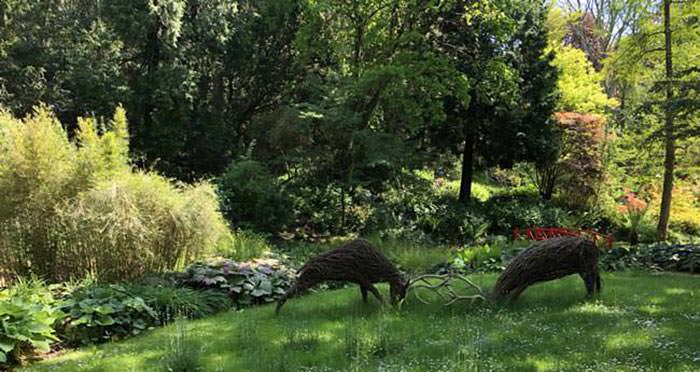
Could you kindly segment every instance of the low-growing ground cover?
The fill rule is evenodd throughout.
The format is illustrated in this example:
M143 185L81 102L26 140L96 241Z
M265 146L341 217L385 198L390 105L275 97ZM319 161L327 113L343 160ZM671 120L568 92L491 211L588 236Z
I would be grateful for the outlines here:
M291 300L276 318L272 306L257 307L238 312L232 311L201 320L175 324L123 342L79 349L31 366L26 370L97 371L137 371L162 370L174 365L200 366L203 371L332 371L336 370L443 371L513 370L694 371L700 369L700 279L686 274L611 273L604 275L603 294L597 300L583 301L584 288L580 278L572 276L560 281L542 284L529 289L519 301L507 307L462 303L447 308L439 304L423 305L411 296L400 310L384 308L374 302L363 304L356 288L322 292ZM491 273L470 276L481 285L489 289L497 277Z

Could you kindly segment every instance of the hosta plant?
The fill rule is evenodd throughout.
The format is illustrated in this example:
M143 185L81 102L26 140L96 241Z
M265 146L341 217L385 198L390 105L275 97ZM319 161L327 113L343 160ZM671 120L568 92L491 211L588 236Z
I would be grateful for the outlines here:
M252 261L240 263L229 259L218 259L210 261L194 263L179 278L183 284L194 288L215 289L226 292L238 307L275 301L290 287L294 277L294 272L276 259L257 259Z
M111 285L89 285L85 287L79 287L68 294L61 304L61 308L67 315L59 327L63 337L71 344L85 344L102 342L117 339L122 339L139 333L154 326L158 320L158 314L140 297L135 295L124 286L115 284Z
M50 289L41 282L36 280L21 281L11 288L0 292L0 371L5 364L17 362L37 352L49 352L51 344L58 340L52 326L62 315L55 305L55 301Z

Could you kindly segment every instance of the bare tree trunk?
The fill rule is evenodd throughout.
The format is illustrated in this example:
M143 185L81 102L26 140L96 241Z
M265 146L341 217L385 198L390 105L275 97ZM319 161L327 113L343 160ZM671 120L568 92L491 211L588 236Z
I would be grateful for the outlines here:
M675 146L674 119L670 107L667 106L665 112L665 122L664 126L665 142L665 147L664 176L662 197L659 220L657 231L659 240L666 240L670 214L673 187L675 156ZM670 81L673 77L672 58L670 14L670 10L671 0L664 0L664 23L665 45L665 56L666 78L668 81L666 90L667 102L673 98L673 88Z
M461 202L466 202L470 200L471 196L471 190L473 175L474 140L474 134L471 128L468 128L465 140L463 153L462 172L460 185L459 200Z

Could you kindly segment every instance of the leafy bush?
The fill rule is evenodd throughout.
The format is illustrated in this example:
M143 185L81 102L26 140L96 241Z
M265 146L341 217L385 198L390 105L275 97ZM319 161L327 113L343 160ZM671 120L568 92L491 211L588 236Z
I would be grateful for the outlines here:
M52 325L63 315L56 307L56 302L49 288L38 280L20 281L10 289L0 291L0 369L7 363L18 362L27 357L32 355L35 351L48 352L52 343L58 340Z
M232 164L221 177L218 182L225 215L236 226L264 232L277 232L290 222L293 216L290 199L284 194L278 184L276 179L262 163L252 160L244 160Z
M338 235L350 232L362 231L367 225L371 216L375 197L369 190L362 187L357 187L351 196L335 184L323 185L306 184L302 181L294 183L290 186L290 193L297 216L293 229L296 236L300 238L305 238L329 235Z
M499 272L504 270L510 260L528 247L533 242L521 241L509 242L505 236L493 236L486 239L479 245L467 247L457 250L449 260L432 268L432 271L440 273L455 271L464 273L481 272Z
M187 286L200 289L209 289L221 291L229 295L236 305L240 307L255 304L262 304L278 300L290 286L294 278L294 272L286 267L277 260L273 259L258 259L248 262L239 263L228 259L219 259L206 262L198 262L191 265L185 272L181 274L178 280Z
M463 204L454 199L453 195L445 194L436 196L425 183L417 183L402 190L394 190L386 194L383 203L376 208L372 220L372 230L382 232L390 237L424 241L426 236L435 241L451 243L467 243L475 240L484 235L489 227L489 223L473 204Z
M125 286L114 284L112 285L94 285L80 286L70 292L60 305L61 310L67 314L59 326L59 331L69 344L75 345L95 343L126 338L132 335L136 335L152 327L158 323L158 314L144 299L135 295Z
M510 235L515 227L521 228L534 226L553 227L563 227L572 226L571 217L568 212L558 207L551 202L540 200L539 198L528 196L514 196L497 196L490 199L482 205L485 217L490 223L490 232L497 234Z
M137 277L150 272L176 269L230 241L229 232L218 210L218 202L212 188L207 184L178 188L159 175L132 171L128 162L128 136L125 112L118 108L111 123L102 125L91 119L80 120L75 144L71 142L60 123L45 108L39 108L34 115L20 121L0 112L0 260L7 271L21 275L35 273L55 281L92 274L102 279L120 279Z
M81 194L59 210L54 225L59 251L56 256L57 265L70 274L89 272L91 265L96 266L100 279L113 280L137 278L145 274L178 268L207 252L214 252L220 244L225 245L230 238L226 227L218 214L215 195L210 186L204 184L179 190L173 189L167 180L154 175L125 173L118 179L98 183L92 189Z
M501 248L497 245L484 244L484 245L459 250L451 263L454 268L459 269L468 269L472 271L500 271L504 269Z
M397 265L400 270L415 274L424 273L438 263L446 260L449 255L447 247L437 245L433 243L425 244L411 240L401 240L394 238L381 238L377 236L368 236L367 239L377 246L378 249Z

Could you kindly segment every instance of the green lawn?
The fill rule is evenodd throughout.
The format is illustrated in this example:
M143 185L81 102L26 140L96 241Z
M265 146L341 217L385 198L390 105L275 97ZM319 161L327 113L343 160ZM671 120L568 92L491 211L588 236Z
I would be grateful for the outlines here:
M604 292L598 300L585 301L582 281L577 276L536 286L525 292L520 300L506 308L489 307L484 304L424 305L411 297L400 311L381 307L378 303L362 304L356 288L312 294L289 301L278 318L274 316L272 305L237 312L233 311L199 321L187 322L156 330L128 341L80 349L34 365L28 370L52 370L137 371L162 370L165 355L172 354L174 336L185 334L186 350L201 351L201 362L205 371L331 371L340 370L385 371L534 371L538 370L607 371L700 371L700 277L676 274L616 273L604 275ZM490 286L496 278L492 275L471 277L484 286Z

